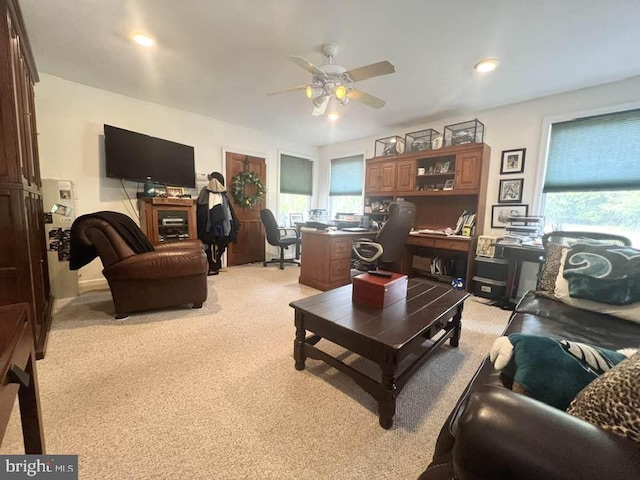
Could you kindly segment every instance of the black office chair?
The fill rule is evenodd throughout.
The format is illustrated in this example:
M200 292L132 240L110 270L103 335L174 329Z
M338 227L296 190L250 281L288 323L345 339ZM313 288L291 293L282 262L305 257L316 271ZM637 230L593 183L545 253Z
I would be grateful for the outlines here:
M416 208L415 204L408 202L394 202L389 205L388 219L374 240L360 239L353 242L353 268L362 271L372 270L378 268L389 268L404 256L406 239L410 232L415 220Z
M280 251L280 257L262 263L265 267L269 264L278 263L281 270L284 269L284 263L288 264L301 265L298 261L284 258L284 250L293 245L300 245L301 241L300 236L297 230L293 228L285 228L279 227L273 213L268 209L263 209L260 213L262 222L265 228L268 244L279 247Z

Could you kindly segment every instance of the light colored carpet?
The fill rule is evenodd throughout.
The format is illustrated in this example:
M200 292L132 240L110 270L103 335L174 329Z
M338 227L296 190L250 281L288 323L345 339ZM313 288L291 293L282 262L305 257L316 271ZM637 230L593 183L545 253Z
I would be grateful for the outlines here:
M460 348L443 347L410 380L398 398L395 424L389 432L379 427L375 401L346 376L318 361L308 359L306 371L295 371L292 356L294 334L292 301L318 292L297 283L299 269L250 265L233 268L209 279L209 298L202 310L179 309L136 315L119 323L111 318L113 308L109 292L92 292L57 305L46 358L37 362L47 453L79 454L80 479L415 479L428 464L439 429L472 374L506 324L509 312L468 300L465 305ZM23 453L17 413L13 418L1 449L3 453ZM371 372L368 362L344 351L341 358ZM327 344L325 349L339 355L338 347Z

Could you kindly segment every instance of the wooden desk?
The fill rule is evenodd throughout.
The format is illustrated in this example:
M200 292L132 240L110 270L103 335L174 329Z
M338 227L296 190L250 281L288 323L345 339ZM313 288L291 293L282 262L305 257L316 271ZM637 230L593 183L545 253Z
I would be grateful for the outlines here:
M432 257L439 256L446 258L461 254L466 256L466 269L465 288L468 292L472 290L471 285L473 262L477 241L476 237L449 236L429 234L422 234L418 235L409 235L406 242L407 247L406 252L406 257L404 263L404 273L412 275L412 256L415 254L421 254ZM436 275L431 275L425 272L420 272L420 274L439 281L451 282L452 276Z
M364 238L375 238L377 232L347 232L339 230L335 231L323 231L303 230L302 235L302 250L299 283L324 291L350 284L351 254L353 239Z
M25 454L44 454L44 441L35 362L36 362L32 332L29 322L28 310L29 304L21 303L0 307L0 377L1 381L0 386L0 446L12 412L16 394L19 396L19 402L25 450Z

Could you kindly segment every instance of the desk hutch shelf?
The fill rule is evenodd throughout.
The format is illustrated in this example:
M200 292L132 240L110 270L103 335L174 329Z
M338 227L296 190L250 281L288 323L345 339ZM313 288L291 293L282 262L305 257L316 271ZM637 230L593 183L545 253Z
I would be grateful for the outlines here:
M465 238L434 235L410 236L407 241L406 255L400 268L402 272L411 275L419 274L442 281L450 280L450 276L433 274L412 269L412 255L447 258L455 257L462 258L466 266L465 283L467 290L472 291L473 263L478 236L483 233L489 163L491 148L482 142L379 158L371 158L366 161L365 184L365 207L371 199L404 200L416 204L415 230L427 228L435 230L455 227L458 218L464 210L476 213L475 231L472 237ZM376 220L385 216L374 213L365 213Z

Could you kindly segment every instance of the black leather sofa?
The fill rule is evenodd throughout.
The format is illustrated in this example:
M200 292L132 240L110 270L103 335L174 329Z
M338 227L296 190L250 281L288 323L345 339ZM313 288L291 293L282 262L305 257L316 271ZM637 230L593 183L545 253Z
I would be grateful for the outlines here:
M636 479L640 479L640 448L636 442L615 435L554 408L505 388L498 373L486 358L442 428L438 438L432 462L418 480L465 479L483 480L518 479ZM510 319L504 335L521 332L593 344L612 349L640 346L640 324L610 316L577 309L554 300L537 297L531 291L522 298Z

